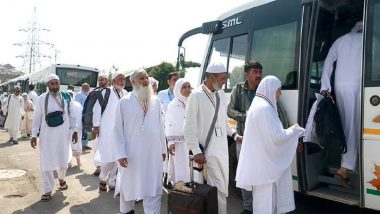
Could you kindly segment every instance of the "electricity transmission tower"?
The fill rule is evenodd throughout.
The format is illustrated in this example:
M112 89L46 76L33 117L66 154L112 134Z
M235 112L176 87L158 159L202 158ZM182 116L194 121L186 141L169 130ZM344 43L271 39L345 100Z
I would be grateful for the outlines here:
M27 33L27 37L26 41L20 43L16 43L13 45L21 46L25 48L24 54L15 57L23 58L23 63L22 67L24 72L29 72L29 74L34 72L38 69L42 67L42 58L51 58L51 56L43 54L41 51L41 47L44 46L50 47L52 49L54 48L54 44L44 41L40 40L39 32L44 31L50 32L50 30L42 27L38 24L37 18L36 7L34 7L34 11L32 19L30 24L28 28L19 29L19 31L25 32Z

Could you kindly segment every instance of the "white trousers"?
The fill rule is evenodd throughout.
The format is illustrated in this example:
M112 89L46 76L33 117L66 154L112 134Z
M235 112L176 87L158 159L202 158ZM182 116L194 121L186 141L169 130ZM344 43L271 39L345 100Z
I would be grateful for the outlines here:
M161 195L157 195L159 196L151 197L144 197L143 199L143 203L144 213L147 214L160 214L161 202ZM129 201L125 201L122 192L120 192L120 212L123 213L127 213L135 209L135 200Z
M116 183L116 177L117 167L117 163L115 162L110 162L108 163L103 163L100 165L101 171L100 176L99 174L99 179L103 182L107 182L108 179L108 185L111 186L115 187Z
M7 130L10 138L13 138L13 140L17 140L19 132L19 130L15 130L9 129Z
M54 177L53 170L51 171L41 171L42 177L43 190L45 194L46 193L51 192L54 186ZM63 180L65 180L65 176L67 169L68 168L60 168L57 170L56 171L58 175L58 179Z
M227 204L226 195L220 191L218 190L217 189L218 203L218 213L221 214L227 214Z

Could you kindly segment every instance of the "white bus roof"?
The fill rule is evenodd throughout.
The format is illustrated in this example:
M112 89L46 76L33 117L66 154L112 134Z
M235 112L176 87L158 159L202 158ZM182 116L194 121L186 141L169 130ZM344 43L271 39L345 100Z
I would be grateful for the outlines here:
M247 3L233 9L222 14L218 17L218 20L222 20L240 12L244 11L248 9L263 5L264 4L275 1L276 0L254 0L252 1Z

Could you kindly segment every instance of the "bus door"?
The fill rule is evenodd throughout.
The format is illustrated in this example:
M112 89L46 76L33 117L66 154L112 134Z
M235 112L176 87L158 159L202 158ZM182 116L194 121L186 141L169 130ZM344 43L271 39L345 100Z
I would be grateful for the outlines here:
M363 67L364 71L363 84L364 84L362 100L362 124L363 129L362 148L362 165L363 171L362 176L362 189L364 206L373 209L380 210L380 126L380 46L380 0L367 0L366 9L364 37L364 48Z
M316 0L314 2L311 19L311 26L309 36L310 41L306 44L309 51L308 62L306 69L305 81L307 81L302 90L304 93L304 99L302 110L304 111L303 118L303 125L305 126L313 104L316 99L316 93L320 92L321 82L321 77L323 72L325 60L333 43L339 38L344 35L350 33L357 22L363 20L364 3L362 0L340 1ZM316 143L306 142L303 157L303 167L302 165L304 190L309 194L328 199L354 205L360 205L361 181L361 174L362 168L359 161L355 171L349 174L353 189L344 188L334 175L341 165L341 151L339 145L329 142L329 148L323 148ZM334 90L334 79L336 66L334 64L330 82ZM361 124L356 124L358 134L361 128ZM358 155L358 161L362 157L359 148Z

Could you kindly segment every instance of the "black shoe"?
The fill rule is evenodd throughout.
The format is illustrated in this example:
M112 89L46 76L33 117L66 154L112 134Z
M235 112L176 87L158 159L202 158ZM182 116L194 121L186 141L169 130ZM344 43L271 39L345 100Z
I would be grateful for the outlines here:
M126 213L127 214L134 214L135 213L134 210L132 210Z
M98 176L100 175L101 171L100 167L96 167L98 168L94 171L93 175Z
M250 211L245 209L239 214L252 214L253 212L254 211Z
M14 145L19 144L17 140L13 140L13 144L16 144Z

